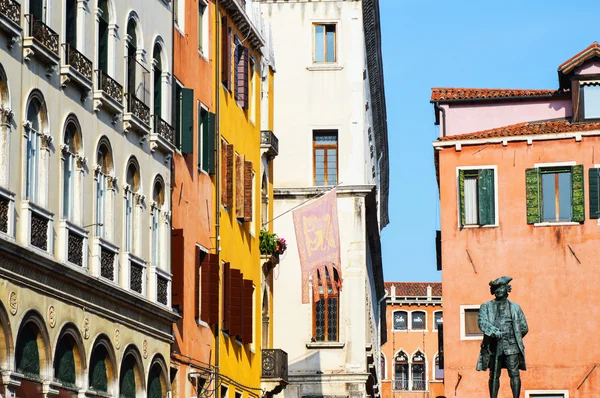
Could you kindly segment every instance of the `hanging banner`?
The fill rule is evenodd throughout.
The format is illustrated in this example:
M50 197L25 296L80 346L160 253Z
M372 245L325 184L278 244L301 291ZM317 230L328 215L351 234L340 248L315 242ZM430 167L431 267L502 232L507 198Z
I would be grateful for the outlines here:
M319 300L319 282L321 285L323 294L327 297L330 293L336 293L342 287L342 280L340 256L340 245L337 206L337 194L335 188L322 197L305 206L293 211L294 226L302 273L302 303L309 303L309 279L312 275L313 289L313 297L315 301ZM338 279L334 279L334 269L336 270ZM327 285L329 281L331 290L330 292Z

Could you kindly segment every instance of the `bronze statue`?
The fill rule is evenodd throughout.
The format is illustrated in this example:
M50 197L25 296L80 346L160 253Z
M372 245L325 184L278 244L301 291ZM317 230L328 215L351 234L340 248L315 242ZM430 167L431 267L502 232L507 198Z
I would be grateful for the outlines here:
M481 305L478 318L478 324L484 335L477 366L478 371L490 370L489 386L490 398L497 398L499 389L499 381L502 368L506 368L510 377L510 382L513 398L519 398L521 389L520 370L526 370L524 347L522 339L528 332L528 327L524 314L519 305L506 299L511 290L510 282L512 278L508 276L504 276L489 283L491 292L496 298Z

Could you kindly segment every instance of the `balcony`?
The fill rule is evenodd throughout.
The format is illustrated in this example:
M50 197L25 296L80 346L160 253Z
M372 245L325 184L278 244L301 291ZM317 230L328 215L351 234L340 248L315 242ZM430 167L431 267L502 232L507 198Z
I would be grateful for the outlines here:
M53 220L54 214L39 206L30 201L24 200L21 205L20 232L21 240L28 246L41 251L48 255L53 256L54 235L53 230Z
M287 353L280 349L262 349L262 362L261 385L262 389L273 394L277 394L287 386L288 382L288 360Z
M157 267L153 267L154 269L155 281L155 287L156 301L161 304L166 306L170 306L171 300L170 301L171 291L171 278L170 274L163 270Z
M150 139L151 144L150 147L152 151L156 150L157 148L162 150L167 153L171 153L175 151L174 139L175 137L174 132L174 128L161 118L157 115L153 115L154 122L153 125L153 132Z
M94 111L97 112L103 107L109 112L113 114L113 124L116 124L119 116L123 110L123 87L115 80L102 70L96 70L96 87L93 94L94 102Z
M18 40L22 31L20 24L21 16L21 6L16 0L0 0L0 29L4 31L9 37L8 47L12 49L14 45Z
M81 53L69 44L67 43L62 44L64 58L60 69L61 75L61 85L64 89L70 81L74 83L83 91L82 97L84 100L92 89L92 62Z
M150 133L150 128L151 124L150 119L150 109L144 102L137 98L134 94L128 93L125 94L126 106L126 110L123 116L125 134L132 129L139 132L143 135Z
M122 287L142 295L146 297L146 264L144 260L136 256L130 252L125 252L125 261L127 266L122 269Z
M278 155L278 139L272 131L268 130L261 130L261 150L264 154L265 151L268 155L268 156L273 158Z
M98 236L95 236L93 241L92 254L92 261L91 272L93 275L98 276L116 283L118 280L119 248Z
M403 391L407 391L408 389L408 379L395 379L393 388L394 390Z
M85 269L88 267L88 233L89 232L64 219L59 221L59 236L60 242L58 256L59 260L71 265Z
M0 187L0 236L12 239L14 239L15 227L15 213L14 204L15 194L9 191L4 188Z
M47 77L51 75L60 62L59 47L59 35L55 32L42 21L31 14L25 15L28 25L27 34L23 41L24 61L30 61L34 56L49 67L46 72Z

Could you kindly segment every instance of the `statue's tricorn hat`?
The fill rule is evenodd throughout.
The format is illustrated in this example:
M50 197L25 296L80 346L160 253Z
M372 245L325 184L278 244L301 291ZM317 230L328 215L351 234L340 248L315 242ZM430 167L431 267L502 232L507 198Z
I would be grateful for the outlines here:
M502 285L506 285L510 283L511 282L513 278L509 276L503 276L501 277L489 282L489 284L492 289L494 289Z

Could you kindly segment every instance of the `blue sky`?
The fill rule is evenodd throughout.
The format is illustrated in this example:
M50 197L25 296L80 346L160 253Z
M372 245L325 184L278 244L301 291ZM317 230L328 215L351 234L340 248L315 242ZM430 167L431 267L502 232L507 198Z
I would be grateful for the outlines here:
M551 0L507 0L494 2L453 0L380 0L390 159L390 223L382 233L384 276L387 281L441 281L441 273L436 271L435 252L435 231L439 226L439 208L431 142L437 138L438 130L434 123L433 107L429 102L432 87L460 87L558 89L557 66L600 38L600 27L597 22L600 3L589 1L570 2Z

